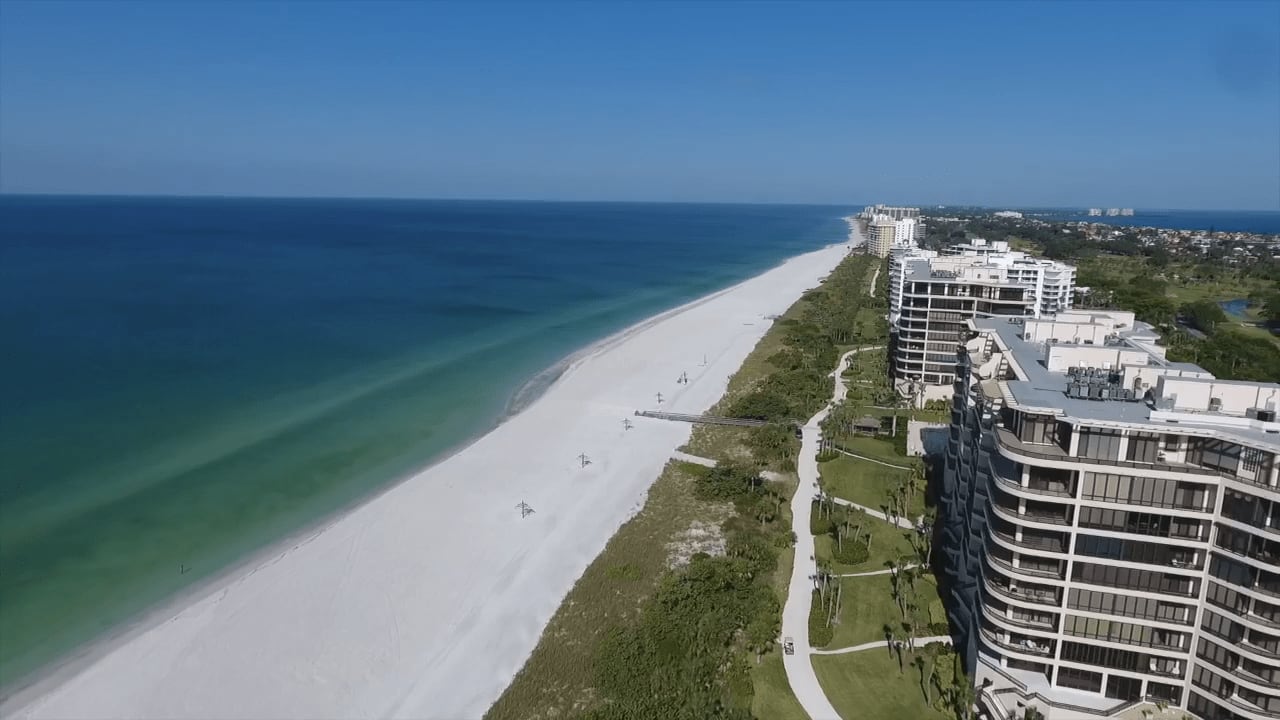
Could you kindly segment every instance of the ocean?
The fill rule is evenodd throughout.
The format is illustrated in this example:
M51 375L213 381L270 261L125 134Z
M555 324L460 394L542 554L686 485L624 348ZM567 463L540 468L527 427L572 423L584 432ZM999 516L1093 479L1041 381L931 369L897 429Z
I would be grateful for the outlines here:
M482 434L554 380L559 362L576 350L651 315L752 276L794 255L846 239L844 217L857 207L608 203L0 196L0 372L5 381L0 421L0 687L12 688L31 673L254 552L352 504Z

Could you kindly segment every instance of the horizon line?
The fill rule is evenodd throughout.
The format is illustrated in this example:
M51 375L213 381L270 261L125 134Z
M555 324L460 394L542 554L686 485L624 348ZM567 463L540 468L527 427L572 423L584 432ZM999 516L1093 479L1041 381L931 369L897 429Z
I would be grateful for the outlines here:
M0 191L0 197L100 198L135 199L215 199L238 200L364 200L438 202L507 202L584 204L673 204L696 205L770 205L836 207L868 207L866 203L854 203L775 201L684 200L589 199L560 199L509 197L454 197L355 195L241 195L217 193L183 194L157 193L117 193ZM993 205L969 203L916 203L904 207L918 207L922 210L940 208L1029 211L1040 210L1086 210L1099 205ZM1132 207L1133 211L1147 213L1164 211L1191 212L1280 213L1280 208L1220 208ZM888 202L872 203L895 207Z

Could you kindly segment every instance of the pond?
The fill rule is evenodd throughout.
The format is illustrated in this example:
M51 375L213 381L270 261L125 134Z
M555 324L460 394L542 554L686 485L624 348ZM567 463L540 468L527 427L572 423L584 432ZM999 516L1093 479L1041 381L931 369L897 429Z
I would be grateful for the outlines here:
M1218 304L1228 316L1239 318L1243 318L1249 303L1248 299L1241 298L1223 301L1219 301Z

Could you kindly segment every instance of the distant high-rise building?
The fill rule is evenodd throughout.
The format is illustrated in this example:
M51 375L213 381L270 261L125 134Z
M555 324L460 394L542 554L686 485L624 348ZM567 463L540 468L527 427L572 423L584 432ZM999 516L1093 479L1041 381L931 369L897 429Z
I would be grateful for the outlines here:
M1102 216L1103 212L1100 208L1090 208L1086 214L1091 217L1095 217Z
M1049 319L990 317L967 320L968 341L958 347L948 446L939 491L940 566L951 594L949 613L958 650L979 687L979 704L988 718L1020 717L1033 705L1048 719L1159 717L1161 704L1206 720L1264 720L1280 716L1280 384L1219 380L1195 364L1167 361L1157 335L1130 312L1071 312Z
M872 220L877 216L885 216L893 220L898 220L910 218L920 218L920 208L908 207L899 207L879 205L869 206L865 207L860 216L864 220Z
M940 254L915 248L894 249L889 266L891 364L895 379L922 384L923 400L943 398L954 378L954 348L963 338L966 320L977 317L1007 316L1036 318L1069 310L1074 298L1075 267L1008 249L1008 242L977 239L943 249Z
M879 215L872 219L868 225L868 253L881 257L887 257L895 244L897 233L897 222L885 215Z

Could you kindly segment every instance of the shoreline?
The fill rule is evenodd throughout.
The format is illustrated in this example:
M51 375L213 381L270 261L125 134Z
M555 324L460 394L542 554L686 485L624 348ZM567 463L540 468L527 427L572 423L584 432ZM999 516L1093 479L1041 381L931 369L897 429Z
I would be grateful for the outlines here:
M0 711L19 716L43 716L41 711L61 693L124 649L158 632L180 632L168 626L180 624L184 616L217 599L253 578L307 551L310 546L380 501L429 475L458 458L546 402L547 398L591 361L614 350L659 325L727 295L803 259L840 249L842 258L845 242L787 259L783 263L756 276L648 318L593 343L559 361L539 375L558 369L556 377L513 414L503 415L491 429L441 455L437 460L389 483L376 492L268 546L142 613L115 631L88 644L14 687L0 701ZM87 713L104 712L109 717L111 710L92 703ZM176 715L183 711L169 706L154 716ZM512 676L532 650L532 644L511 671ZM209 714L209 709L194 707L195 715ZM513 394L513 400L529 386L528 382ZM556 596L557 601L572 584L572 580ZM279 716L293 716L285 706ZM494 691L493 700L505 686L505 682ZM619 517L613 530L627 518ZM541 626L537 627L534 640L541 634Z

